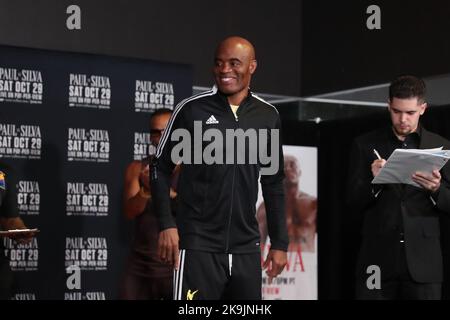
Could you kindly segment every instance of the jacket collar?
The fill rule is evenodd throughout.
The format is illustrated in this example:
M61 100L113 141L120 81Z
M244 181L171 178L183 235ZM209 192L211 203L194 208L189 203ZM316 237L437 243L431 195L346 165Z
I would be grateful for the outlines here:
M423 133L424 130L420 123L419 124L417 129L415 132L411 133L407 136L407 138L411 138L419 142L418 145L421 146ZM387 133L388 135L388 137L391 141L396 142L400 141L399 139L394 132L394 130L392 126L390 126Z
M442 145L436 145L436 140L433 136L431 132L422 127L421 137L420 146L421 149L427 149L443 147Z
M219 97L220 100L228 106L230 105L229 103L226 95L219 91L216 85L214 85L212 89L215 94L216 92L216 96ZM247 95L241 103L240 106L242 106L248 103L250 100L252 96L252 93L249 87Z

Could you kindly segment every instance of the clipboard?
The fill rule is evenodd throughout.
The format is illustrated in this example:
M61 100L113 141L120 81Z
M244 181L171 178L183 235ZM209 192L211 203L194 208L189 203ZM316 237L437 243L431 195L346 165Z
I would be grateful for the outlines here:
M439 170L447 163L450 158L450 150L442 150L442 148L438 148L434 149L396 149L391 155L384 166L376 177L372 180L372 184L409 184L420 188L422 187L412 180L412 175L416 172L422 172L431 174L433 170Z

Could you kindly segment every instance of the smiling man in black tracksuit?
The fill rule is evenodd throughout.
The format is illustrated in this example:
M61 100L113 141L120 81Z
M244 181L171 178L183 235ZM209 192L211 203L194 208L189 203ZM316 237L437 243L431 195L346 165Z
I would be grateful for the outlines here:
M258 225L255 216L259 173L266 205L271 249L263 265L267 270L270 280L282 271L286 263L286 253L288 242L284 210L283 169L283 157L279 131L280 119L276 109L249 91L251 77L256 69L255 51L251 43L241 37L230 37L221 42L216 51L213 71L216 85L212 90L184 100L176 108L159 145L151 173L151 187L161 231L158 246L161 259L174 266L174 299L261 299L261 262ZM231 151L221 145L213 154L219 158L223 150L223 161L219 160L212 163L201 159L213 139L195 135L199 128L225 136L230 132L267 131L270 138L265 140L258 135L258 143L236 144ZM189 134L192 144L190 150L184 150L178 187L178 202L176 223L170 213L169 184L171 173L177 161L172 155L177 148L177 132L181 129ZM255 153L255 144L270 151L270 164L258 158L257 162L249 161ZM235 160L241 155L247 156L244 163ZM193 161L184 161L189 153ZM262 172L268 167L272 167L270 171Z

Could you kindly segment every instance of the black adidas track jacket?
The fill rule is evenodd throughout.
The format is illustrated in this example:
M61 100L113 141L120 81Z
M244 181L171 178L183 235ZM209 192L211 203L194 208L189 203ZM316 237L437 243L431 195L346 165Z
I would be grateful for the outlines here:
M235 117L225 96L214 87L211 91L204 92L184 100L178 104L161 139L153 162L151 178L151 191L161 230L177 226L180 237L180 248L211 252L236 254L258 252L260 240L258 224L256 218L256 204L258 193L258 179L260 175L261 163L251 164L247 161L243 164L226 164L226 151L224 146L223 157L223 164L204 164L195 164L193 159L190 164L182 163L178 184L178 203L175 222L171 212L169 195L170 177L175 165L171 158L172 150L180 142L171 140L175 129L184 128L190 133L192 145L191 158L195 158L194 151L200 150L193 145L199 142L194 136L194 121L201 121L203 131L213 128L219 130L225 139L227 129L268 129L280 129L280 120L277 109L250 92L238 109ZM279 163L278 169L274 175L261 175L261 181L266 210L268 228L272 249L287 251L288 241L285 214L283 179L284 175L281 133L278 151ZM212 142L202 141L202 150ZM247 142L245 153L249 153L249 146ZM234 156L238 151L235 144Z

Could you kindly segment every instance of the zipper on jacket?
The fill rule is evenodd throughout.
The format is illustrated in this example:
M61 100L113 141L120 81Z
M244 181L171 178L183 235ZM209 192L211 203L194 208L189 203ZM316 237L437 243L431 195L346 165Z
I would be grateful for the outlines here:
M236 163L234 163L234 158L233 161L233 174L231 190L231 201L229 215L227 232L226 245L226 252L228 253L229 251L230 237L231 223L233 207L234 197L235 173L236 175ZM230 107L230 111L235 119L235 129L238 129L239 126L238 123L239 122L237 114L235 116Z
M231 225L232 213L233 209L234 193L235 175L236 168L236 164L233 164L233 176L232 180L231 197L231 202L229 214L228 225L227 231L226 246L226 251L228 254L229 250L230 234Z

